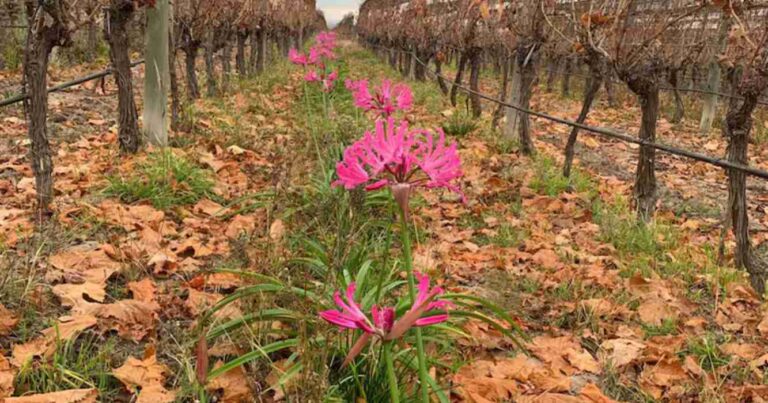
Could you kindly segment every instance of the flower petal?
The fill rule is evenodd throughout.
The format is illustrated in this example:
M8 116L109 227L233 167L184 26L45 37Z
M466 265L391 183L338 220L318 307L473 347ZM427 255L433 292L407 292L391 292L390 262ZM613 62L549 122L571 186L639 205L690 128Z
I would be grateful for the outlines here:
M449 317L448 314L439 314L437 315L429 316L420 318L414 322L414 326L427 326L436 324L441 323L447 321Z
M359 329L360 327L355 319L339 311L333 310L329 310L318 313L320 317L328 322L343 328L352 329Z

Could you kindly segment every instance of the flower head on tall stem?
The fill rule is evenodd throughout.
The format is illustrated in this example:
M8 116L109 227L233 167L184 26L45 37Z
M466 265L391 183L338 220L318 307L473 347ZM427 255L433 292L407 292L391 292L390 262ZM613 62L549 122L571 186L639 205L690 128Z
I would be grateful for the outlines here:
M316 42L321 46L333 49L336 45L335 41L337 36L335 32L329 31L325 31L318 33L315 37Z
M413 106L413 95L411 89L405 84L401 83L393 85L391 81L387 80L383 80L379 86L369 90L367 80L347 80L345 84L348 89L352 92L355 106L366 111L371 111L380 116L387 118L397 111L407 111Z
M306 72L304 76L304 80L308 82L314 82L319 81L321 80L320 76L316 70L310 70Z
M323 84L323 90L326 92L330 92L333 88L335 81L338 77L338 73L335 69L325 77L322 82Z
M359 354L372 337L377 337L385 342L400 338L410 329L415 326L420 327L438 324L448 320L447 310L453 306L451 302L437 299L437 297L445 292L439 287L430 288L430 278L426 275L415 273L419 280L418 293L409 310L397 320L395 309L391 307L380 307L374 304L371 308L371 319L362 311L362 307L353 299L356 289L355 282L349 285L343 298L339 291L335 291L333 299L339 310L328 310L318 313L321 318L337 326L341 329L362 330L363 334L350 351L345 359L344 363L347 364ZM443 313L430 313L440 309Z
M362 138L345 149L342 160L337 163L336 170L338 179L332 184L350 189L362 186L369 191L389 186L402 210L408 212L407 204L412 190L417 187L436 188L442 187L458 193L464 199L463 195L455 181L463 175L456 144L446 145L445 134L438 128L438 139L428 130L410 130L407 121L403 120L397 125L392 117L385 120L376 120L374 132L367 131Z
M326 60L333 60L337 57L333 51L333 48L330 48L323 46L318 45L310 48L309 55L309 60L313 63L322 63Z
M297 49L293 48L289 50L288 57L289 61L294 64L299 65L306 67L309 64L311 64L309 59L307 55L298 51Z
M308 82L317 82L321 83L322 89L325 92L331 92L333 88L335 81L338 77L338 72L334 70L327 74L320 70L310 70L305 73L304 80Z

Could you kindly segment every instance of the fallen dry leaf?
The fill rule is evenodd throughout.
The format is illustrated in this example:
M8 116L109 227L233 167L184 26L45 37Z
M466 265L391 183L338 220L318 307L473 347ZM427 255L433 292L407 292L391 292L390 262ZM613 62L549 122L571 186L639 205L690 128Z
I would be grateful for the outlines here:
M577 341L570 336L554 337L544 335L535 337L528 345L529 350L544 362L549 364L553 370L568 375L573 375L582 371L567 360L569 354L574 356L579 363L593 369L597 363L586 363L584 356L580 356L582 348Z
M229 223L225 231L225 235L230 239L234 239L238 237L243 233L247 234L251 232L255 229L256 225L256 218L252 216L244 216L237 214ZM270 236L272 236L272 232L270 232Z
M277 241L281 240L285 234L286 229L284 223L281 219L277 219L270 225L269 236L271 240Z
M203 286L210 289L223 290L229 290L234 289L243 284L243 278L235 273L221 272L219 273L213 273L206 276L203 281Z
M677 319L677 314L675 311L670 305L663 301L657 300L650 300L643 303L639 306L637 311L641 321L645 323L658 326L662 324L665 319Z
M7 358L1 355L0 356L0 400L5 397L11 396L14 390L14 380L16 372Z
M155 276L162 277L167 277L176 272L179 266L177 258L175 254L160 251L153 255L148 262L147 266Z
M148 278L141 279L143 280L129 282L127 285L128 290L132 293L133 299L140 301L149 303L156 302L157 287L152 279Z
M161 384L157 383L155 384L151 384L141 388L136 403L171 403L176 401L176 392L168 390Z
M533 262L546 269L556 269L560 264L560 258L553 250L549 249L541 249L532 256L531 259Z
M652 363L646 364L639 378L639 383L646 392L648 392L657 399L661 397L665 388L669 388L674 386L678 386L690 379L677 357L670 357L656 363Z
M128 357L123 365L112 372L113 376L119 380L130 390L134 392L140 389L137 402L156 403L167 403L175 401L175 393L164 388L165 376L170 373L169 369L163 364L158 362L156 356L154 347L150 346L145 350L144 357L140 360L133 357Z
M143 340L149 333L153 331L157 320L159 307L156 302L148 302L137 300L121 300L114 303L101 305L92 303L89 313L95 316L99 319L99 328L107 330L114 330L123 338L137 342Z
M121 264L113 259L116 253L113 247L107 244L101 245L90 243L75 246L58 253L50 257L48 261L51 266L57 270L50 270L46 274L46 279L50 281L61 280L72 283L83 282L89 282L97 284L105 283L112 275L120 269Z
M91 305L90 301L103 302L106 297L106 290L105 292L106 283L100 283L87 282L79 284L60 284L52 287L52 291L59 299L63 307L70 308L75 313L83 313L87 306Z
M214 217L222 212L225 209L221 205L208 199L202 199L193 206L193 211L212 217Z
M219 401L223 403L236 403L253 401L253 394L250 389L248 380L242 366L238 366L207 382L206 389L211 393L220 396ZM214 369L222 366L224 362L219 361L214 365Z
M42 394L29 395L21 397L11 397L4 400L5 403L96 403L98 399L98 389L73 389L71 390L67 390Z
M768 312L765 312L760 322L757 326L757 330L759 331L760 335L764 337L768 337Z
M105 219L109 223L121 226L125 229L129 231L141 228L147 226L158 230L165 217L165 213L147 205L143 205L127 206L112 200L106 200L99 205L97 213Z
M589 383L580 390L579 396L587 402L596 403L614 403L614 400L606 396L598 386L593 383Z
M198 316L214 305L217 302L224 297L223 295L199 291L193 288L190 288L188 297L185 303L185 306L193 316ZM242 316L242 313L238 300L225 306L214 313L214 317L221 319L228 319L237 318Z
M4 306L0 303L0 336L6 336L11 332L18 322L18 317Z
M719 346L723 353L736 356L745 360L750 361L756 358L762 354L766 350L759 345L752 343L743 343L733 342L731 343L727 343Z
M565 352L565 357L568 362L576 368L582 371L598 374L601 372L601 366L592 356L592 355L585 351L580 351L570 348Z
M552 393L547 392L539 394L520 396L514 401L521 403L584 403L584 400L579 397L569 395L560 393Z
M605 361L610 362L613 367L620 368L633 362L639 358L646 347L644 343L630 339L613 339L602 342L601 348L608 353L605 357Z

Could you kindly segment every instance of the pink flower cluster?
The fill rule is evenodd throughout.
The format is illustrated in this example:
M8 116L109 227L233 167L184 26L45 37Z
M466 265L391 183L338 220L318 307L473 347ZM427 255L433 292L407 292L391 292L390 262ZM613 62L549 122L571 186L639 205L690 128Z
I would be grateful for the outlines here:
M452 302L436 299L445 291L439 287L430 288L430 281L427 275L414 273L418 281L418 290L416 298L407 312L395 321L396 313L394 307L385 307L381 308L375 305L371 308L371 319L363 312L361 307L355 300L356 283L351 283L345 293L346 299L342 297L339 291L334 292L334 301L341 310L327 310L319 313L320 317L342 329L358 329L364 332L363 336L359 339L346 358L345 363L350 362L367 344L372 336L377 336L386 341L398 339L414 326L428 326L448 321L448 312L438 313L429 313L436 310L445 311L452 306Z
M387 80L382 80L381 84L377 87L373 88L373 93L369 90L368 81L363 79L356 81L347 79L345 83L346 88L352 92L355 106L366 111L372 111L376 114L386 118L390 116L397 111L407 111L413 106L413 95L410 88L406 85L401 83L393 85L391 81Z
M315 49L320 53L331 59L336 58L332 51L336 46L336 40L337 36L335 32L329 31L325 31L317 34L315 38L317 45L314 49Z
M310 50L308 54L303 53L294 48L289 50L288 58L291 63L303 66L306 70L312 66L315 68L310 69L305 73L304 80L308 82L317 82L321 83L323 91L328 92L332 90L335 81L338 77L337 71L328 71L327 66L327 61L332 60L336 58L334 51L336 44L336 34L333 32L322 32L316 35L315 40L316 44Z
M310 70L304 75L304 80L308 82L320 82L322 86L323 91L328 92L332 90L334 82L338 78L338 74L335 70L326 75L322 73L318 74L317 70Z
M352 189L362 185L368 190L374 190L386 186L405 185L411 187L422 186L428 188L436 188L443 187L463 195L454 181L462 176L461 163L455 142L446 146L445 135L441 129L436 130L439 136L436 140L433 133L426 130L411 130L405 120L396 125L393 117L383 120L376 120L374 133L367 131L362 138L345 149L342 161L337 163L336 170L339 179L333 185L342 185L347 189Z

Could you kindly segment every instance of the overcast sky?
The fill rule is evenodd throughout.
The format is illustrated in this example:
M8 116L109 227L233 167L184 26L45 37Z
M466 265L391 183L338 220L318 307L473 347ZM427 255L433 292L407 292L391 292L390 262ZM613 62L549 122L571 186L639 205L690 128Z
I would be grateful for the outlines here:
M333 27L342 19L344 15L352 12L356 13L362 0L316 0L317 8L323 11L329 27Z

